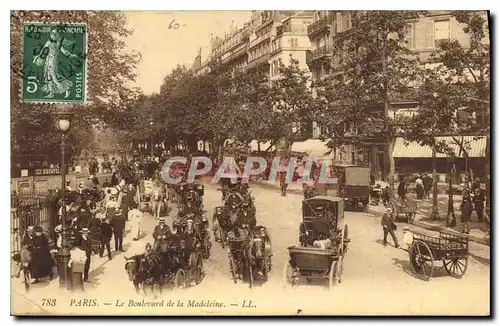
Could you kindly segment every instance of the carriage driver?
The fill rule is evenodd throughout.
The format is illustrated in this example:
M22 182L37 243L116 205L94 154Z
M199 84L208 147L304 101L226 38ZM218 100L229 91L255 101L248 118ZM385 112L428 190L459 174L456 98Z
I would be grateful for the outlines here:
M159 224L155 227L153 234L154 242L153 246L153 250L156 251L166 252L167 250L168 240L171 238L172 234L170 227L165 223L165 218L160 216L159 220Z

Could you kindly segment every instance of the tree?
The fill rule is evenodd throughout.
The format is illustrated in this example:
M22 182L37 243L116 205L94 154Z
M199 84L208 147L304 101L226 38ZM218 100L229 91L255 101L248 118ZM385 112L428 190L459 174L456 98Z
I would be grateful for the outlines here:
M420 104L417 112L411 117L403 117L397 121L403 126L404 137L410 141L416 141L422 146L429 146L432 151L432 160L433 194L431 219L439 219L436 162L437 153L441 153L446 154L451 157L455 156L454 149L450 145L443 141L438 141L437 137L443 135L450 134L454 134L456 125L454 117L459 104L457 96L463 89L442 79L443 73L442 67L438 66L434 66L424 69L423 81L418 90L418 96Z
M288 65L280 64L279 70L279 76L276 80L272 81L269 98L266 104L271 108L269 121L272 141L275 143L280 139L285 139L289 144L293 140L294 136L305 130L307 125L313 120L316 109L317 100L312 96L310 74L309 70L299 68L299 61L290 56L290 60Z
M78 155L79 151L88 144L82 143L87 137L92 125L100 124L104 126L114 123L115 112L122 110L129 105L137 95L137 90L128 86L135 78L135 68L140 59L139 53L126 53L124 39L133 32L126 28L126 17L124 13L109 11L11 11L11 18L11 134L11 143L14 153L19 154L48 153L57 157L59 138L53 124L53 118L50 113L56 108L51 104L43 104L23 103L19 101L19 89L22 76L22 57L21 48L23 23L31 21L44 22L86 22L88 27L88 53L86 58L88 67L87 84L87 103L84 107L79 105L74 107L75 114L72 131L68 140L69 150Z
M325 137L336 139L340 143L353 143L357 145L364 138L378 136L382 136L388 144L389 176L390 187L394 190L394 179L395 165L392 153L395 142L395 126L390 113L392 109L391 100L396 97L404 97L411 89L411 83L417 73L418 61L408 48L406 39L410 24L421 13L412 11L360 11L351 13L352 28L343 32L336 36L334 47L334 58L338 62L332 62L333 74L318 85L326 88L318 93L325 103L327 112L319 119L326 132ZM344 124L350 124L354 128L344 128ZM383 110L373 110L381 106Z
M438 44L438 49L432 56L432 62L441 65L441 79L452 85L458 90L454 95L453 100L456 104L455 111L462 113L454 118L455 135L473 135L486 136L486 159L485 170L487 191L486 196L486 217L489 213L490 193L490 91L490 58L491 54L490 47L487 16L486 12L457 11L452 13L453 17L462 25L464 33L469 37L469 46L465 46L456 39L444 40ZM462 142L459 137L454 137L454 141L467 156L467 143ZM436 92L438 97L446 95Z

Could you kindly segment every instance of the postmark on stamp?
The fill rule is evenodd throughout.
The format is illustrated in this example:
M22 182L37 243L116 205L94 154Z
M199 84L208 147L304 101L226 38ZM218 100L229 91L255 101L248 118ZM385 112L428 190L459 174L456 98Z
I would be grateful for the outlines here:
M23 28L23 50L22 65L21 100L25 102L47 102L84 104L86 100L87 36L87 25L83 23L24 23Z

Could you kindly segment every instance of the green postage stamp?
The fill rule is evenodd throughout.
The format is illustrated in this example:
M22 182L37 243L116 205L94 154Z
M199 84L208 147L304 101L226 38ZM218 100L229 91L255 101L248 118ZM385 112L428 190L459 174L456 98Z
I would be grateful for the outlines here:
M87 25L83 23L24 23L23 28L23 64L21 88L21 100L25 102L66 103L84 104L86 100L86 89L87 67L86 63L87 53Z

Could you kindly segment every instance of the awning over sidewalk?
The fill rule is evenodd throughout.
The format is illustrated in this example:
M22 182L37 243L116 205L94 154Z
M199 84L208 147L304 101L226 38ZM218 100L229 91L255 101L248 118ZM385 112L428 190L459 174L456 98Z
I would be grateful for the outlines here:
M416 142L409 142L401 137L397 137L393 153L394 158L432 158L432 149L428 146L422 146ZM486 137L475 137L479 139L474 139L474 136L456 136L455 138L461 142L463 141L463 145L467 151L469 157L485 157L486 147ZM465 156L451 136L447 136L445 137L435 137L438 142L444 141L453 149L456 157L463 157ZM436 157L441 158L446 158L447 154L437 153Z
M260 142L260 150L262 151L266 151L272 143L269 141L266 142ZM257 151L258 149L258 144L257 140L253 140L250 144L249 146L250 146L252 151ZM270 151L274 150L275 148L274 144L270 149Z
M319 158L329 155L331 149L326 146L327 142L324 142L318 139L309 139L302 142L293 142L291 150L293 152L303 153L309 156L313 156Z

